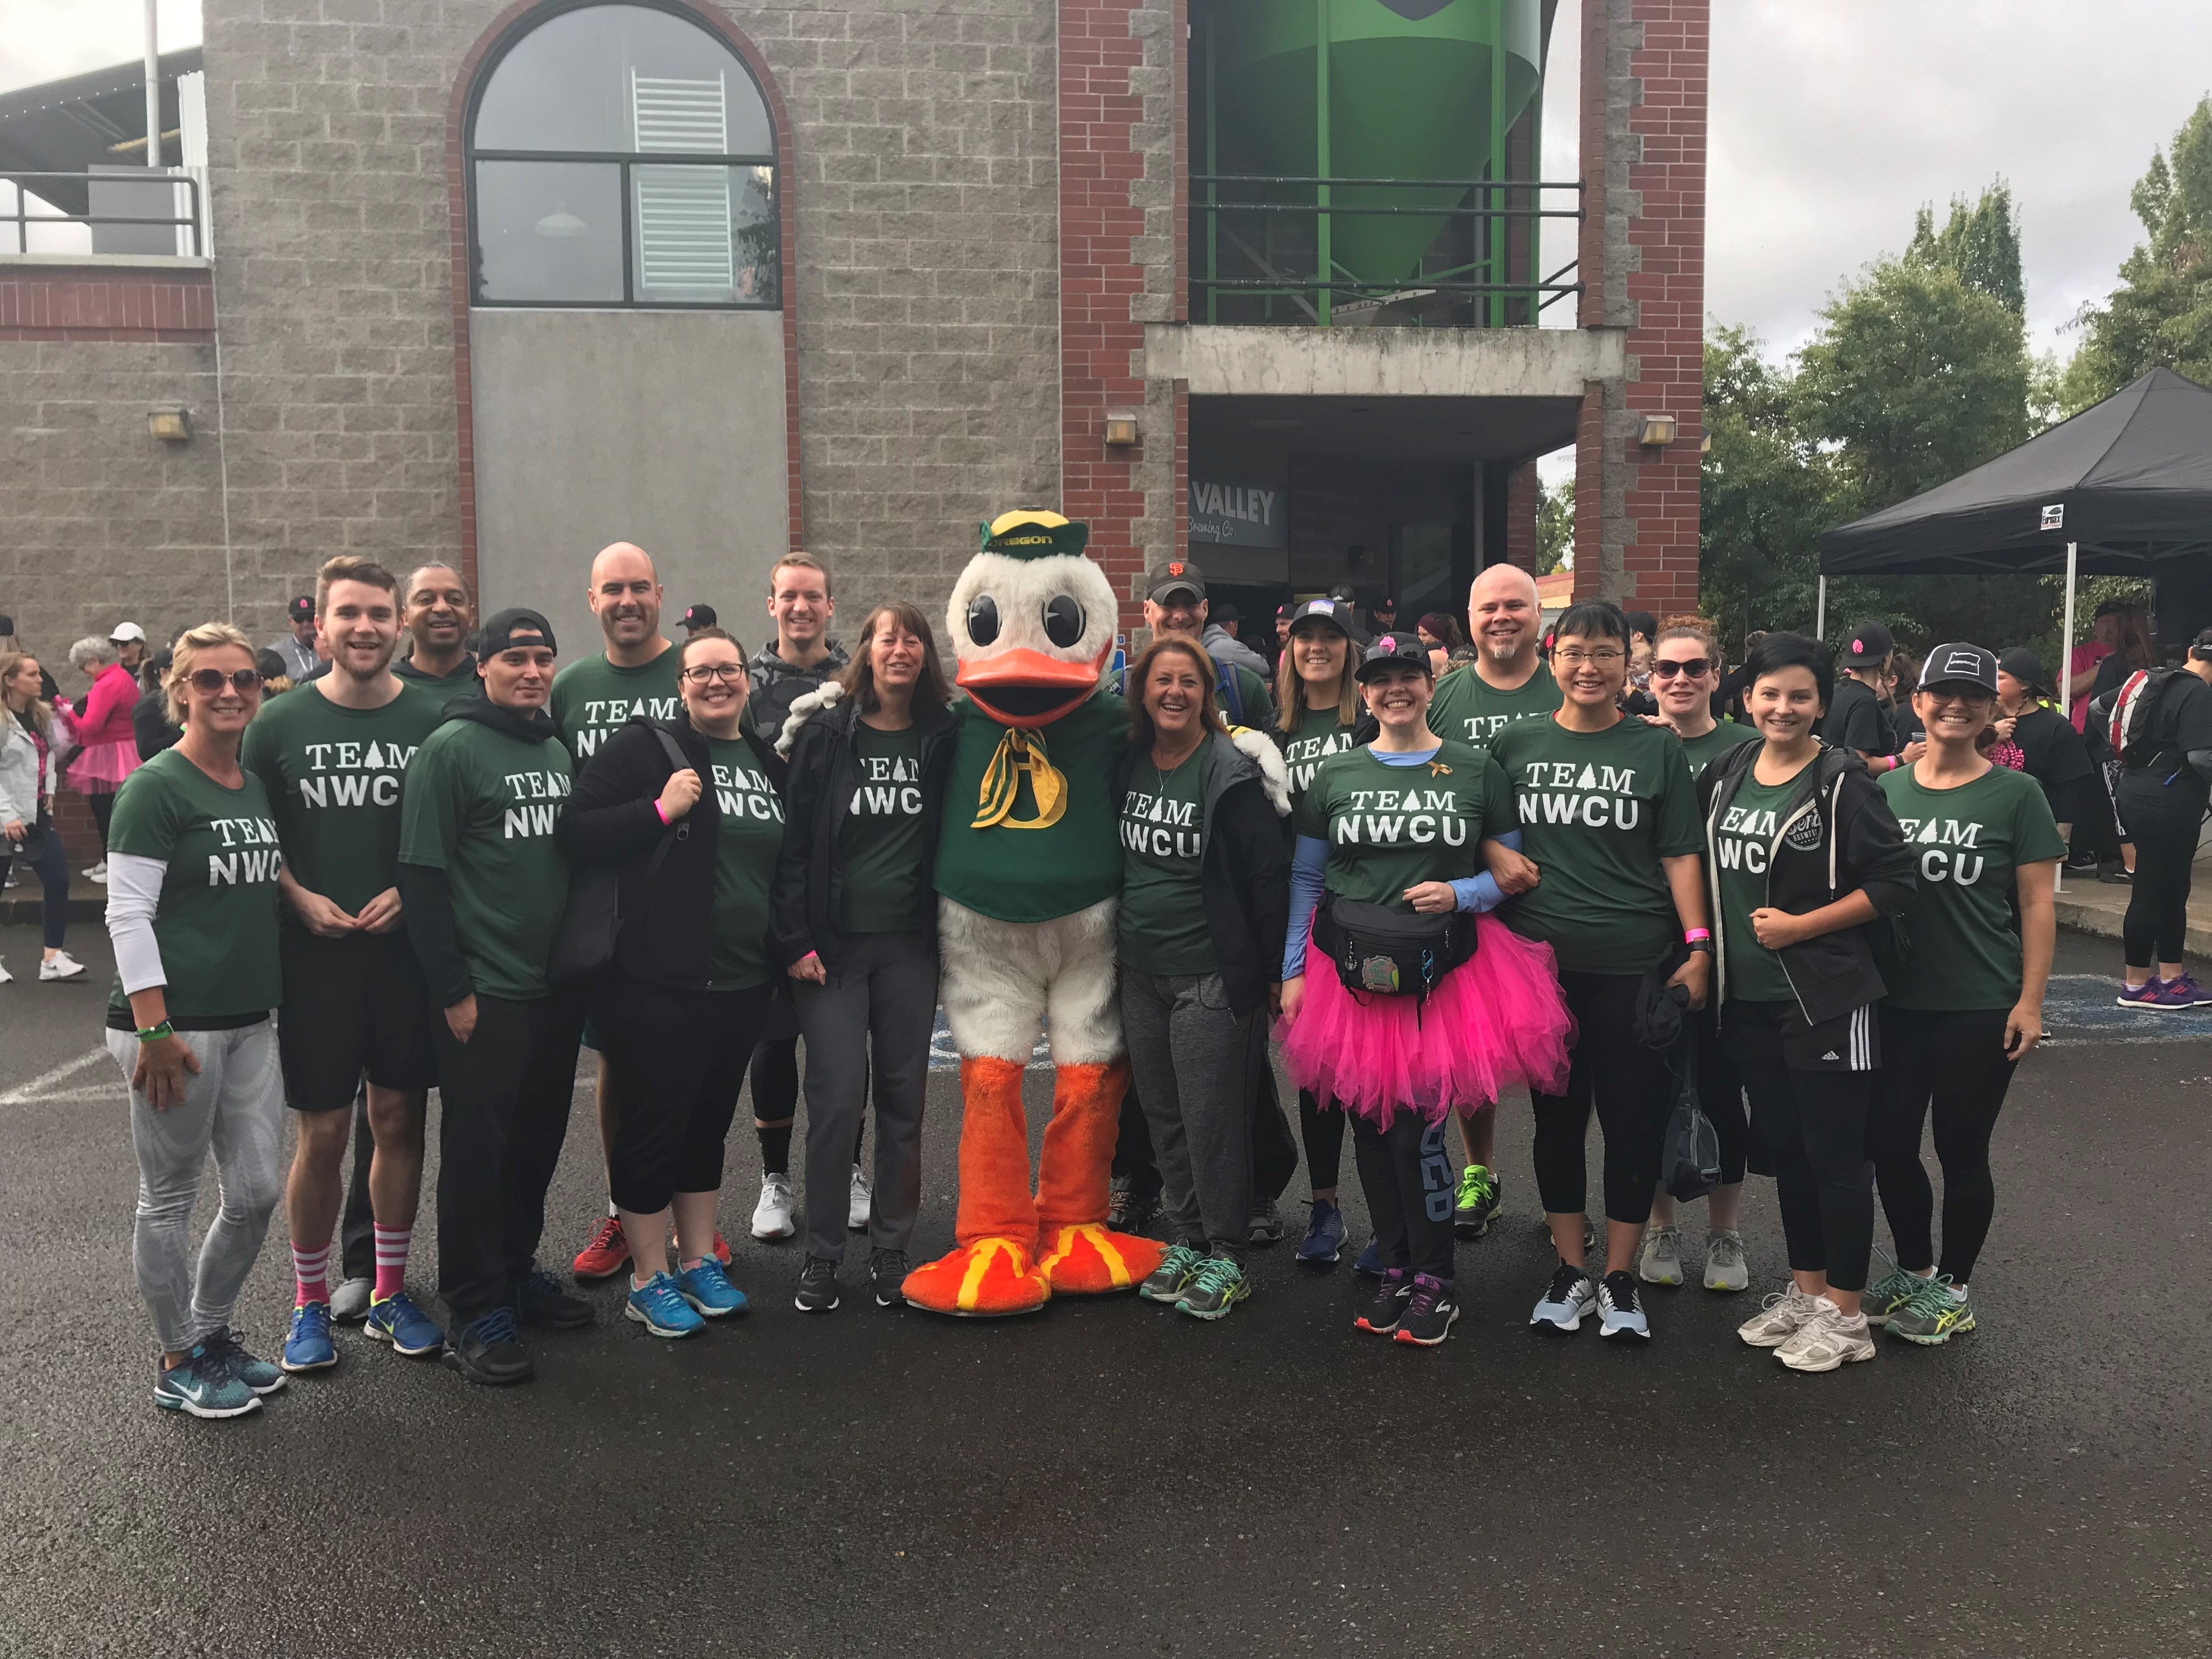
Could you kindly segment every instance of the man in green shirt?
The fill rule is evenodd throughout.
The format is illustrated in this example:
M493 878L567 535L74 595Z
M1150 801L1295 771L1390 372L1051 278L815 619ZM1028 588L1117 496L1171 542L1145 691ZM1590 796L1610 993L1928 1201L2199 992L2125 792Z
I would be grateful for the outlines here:
M553 683L556 642L550 623L537 611L511 608L485 623L480 664L484 697L458 703L416 752L403 786L399 880L408 933L441 1017L434 1026L441 1102L439 1213L441 1290L453 1322L444 1360L472 1382L520 1382L535 1370L516 1321L569 1328L592 1323L592 1309L535 1267L546 1192L559 1157L572 1101L580 1018L573 999L548 985L546 963L568 899L568 868L554 842L554 828L573 787L574 766L544 708Z
M398 875L402 779L416 750L442 719L437 699L406 685L391 670L400 625L397 580L378 563L342 555L321 567L315 597L317 625L331 652L331 672L264 705L244 737L240 763L259 777L271 803L285 864L278 883L286 904L279 942L287 994L277 1033L287 1101L297 1115L298 1136L286 1195L295 1277L295 1312L282 1364L295 1373L334 1367L327 1267L356 1093L364 1080L370 1141L356 1149L356 1164L368 1164L376 1273L368 1316L369 1334L413 1356L438 1352L443 1335L405 1295L403 1278L419 1197L425 1101L434 1074L427 988L402 928Z

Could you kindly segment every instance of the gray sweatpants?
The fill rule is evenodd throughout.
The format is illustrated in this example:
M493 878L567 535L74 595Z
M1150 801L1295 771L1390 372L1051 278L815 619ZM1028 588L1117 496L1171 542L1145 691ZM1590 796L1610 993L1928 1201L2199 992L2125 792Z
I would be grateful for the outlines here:
M939 969L934 933L908 932L849 935L843 959L824 985L794 982L794 1002L806 1049L805 1201L807 1255L836 1262L843 1260L849 1202L848 1171L871 1087L875 1104L873 1192L868 1240L874 1249L906 1250L918 1216L921 1176L921 1129Z
M1125 968L1121 975L1121 1006L1134 1085L1151 1132L1161 1175L1163 1206L1179 1241L1241 1261L1250 1231L1251 1190L1249 1111L1246 1095L1250 1017L1240 1018L1231 1010L1220 975L1165 977Z
M183 1352L214 1328L230 1323L234 1304L258 1255L273 1212L283 1193L285 1176L283 1092L274 1024L267 1019L235 1030L179 1032L201 1064L198 1074L186 1073L185 1100L157 1113L136 1090L131 1092L131 1127L140 1175L133 1243L135 1273L164 1352ZM213 1152L221 1205L193 1265L188 1231L204 1165ZM140 1047L134 1035L111 1030L105 1033L108 1049L129 1081Z

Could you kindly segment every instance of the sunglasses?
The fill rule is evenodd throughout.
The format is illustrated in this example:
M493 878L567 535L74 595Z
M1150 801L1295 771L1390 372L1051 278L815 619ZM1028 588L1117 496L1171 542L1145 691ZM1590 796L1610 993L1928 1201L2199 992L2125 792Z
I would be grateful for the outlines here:
M220 693L227 684L240 694L259 690L263 684L262 676L257 669L240 669L227 674L211 668L204 668L191 672L187 678L192 688L204 695L213 696Z
M1701 657L1683 660L1657 659L1653 662L1650 671L1653 678L1666 679L1680 674L1692 678L1701 678L1711 669L1712 664L1711 659Z

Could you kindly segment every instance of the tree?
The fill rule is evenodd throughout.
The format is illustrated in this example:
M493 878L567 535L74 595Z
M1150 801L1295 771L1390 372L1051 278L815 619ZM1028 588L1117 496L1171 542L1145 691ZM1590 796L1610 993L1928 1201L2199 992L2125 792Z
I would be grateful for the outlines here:
M1905 255L1907 261L1952 270L1969 287L1998 300L2017 316L2025 316L2025 301L2017 214L2008 185L2000 179L1984 190L1978 201L1970 206L1962 196L1953 198L1948 220L1941 234L1935 231L1932 209L1923 207L1917 216L1915 232Z
M1734 654L1747 630L1787 629L1810 634L1814 621L1817 537L1836 520L1830 503L1835 490L1833 458L1808 441L1797 427L1790 378L1765 362L1758 337L1741 327L1716 329L1705 342L1705 428L1711 443L1703 459L1700 532L1701 609L1717 626L1726 649Z
M2166 366L2199 382L2212 384L2212 97L2208 97L2189 115L2164 155L2156 152L2130 200L2148 237L2121 264L2118 285L2103 307L2086 306L2079 315L2084 337L2065 375L2064 403L2075 413L2122 388L2154 367Z
M1570 565L1573 550L1575 480L1569 475L1556 487L1543 490L1537 512L1538 553L1534 574L1540 576L1553 574Z

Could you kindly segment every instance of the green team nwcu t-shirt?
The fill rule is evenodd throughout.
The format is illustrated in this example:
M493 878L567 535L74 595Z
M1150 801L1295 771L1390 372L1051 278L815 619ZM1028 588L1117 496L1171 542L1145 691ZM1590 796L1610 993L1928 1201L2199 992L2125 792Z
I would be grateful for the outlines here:
M1796 775L1780 785L1764 785L1747 773L1714 830L1713 854L1723 920L1728 999L1761 1002L1790 1002L1796 995L1777 954L1759 942L1749 919L1752 910L1768 907L1768 864L1782 814L1800 782Z
M277 827L264 784L250 769L236 789L222 786L173 747L133 771L117 795L107 844L111 853L163 860L166 867L153 928L166 980L165 1002L169 1018L179 1025L264 1013L283 1000L277 941L278 878L283 866ZM110 1009L127 1015L128 1003L118 975L111 994Z
M1490 757L1462 743L1445 741L1430 761L1409 766L1387 764L1365 745L1329 755L1294 811L1296 834L1323 841L1328 851L1323 883L1330 894L1358 902L1401 906L1406 889L1426 881L1449 881L1478 875L1486 867L1478 843L1513 829L1511 796L1504 776Z
M658 720L676 721L683 717L678 665L681 651L672 645L649 662L635 667L617 666L600 653L570 664L556 674L547 708L564 744L580 765L590 758L607 736L639 714Z
M750 743L741 739L708 739L713 806L719 815L709 963L710 981L718 988L743 988L768 983L770 975L766 939L771 876L781 847L784 823L781 802L771 781L760 769Z
M1487 745L1499 732L1515 724L1547 715L1562 706L1563 693L1547 665L1540 660L1529 679L1510 690L1497 689L1481 678L1474 664L1448 672L1437 684L1428 715L1428 726L1436 735L1480 749Z
M1203 847L1203 795L1208 743L1203 743L1179 765L1163 773L1146 754L1136 758L1119 817L1119 833L1125 853L1122 897L1117 913L1117 952L1122 966L1161 975L1206 975L1220 968L1204 914L1200 876Z
M1302 714L1295 732L1284 744L1282 754L1289 776L1290 793L1294 805L1310 787L1326 757L1352 748L1352 727L1341 723L1337 708L1310 708Z
M925 829L920 730L880 731L860 719L852 731L854 757L860 781L849 799L839 837L843 865L839 926L848 933L933 930L935 900L931 872L924 866Z

